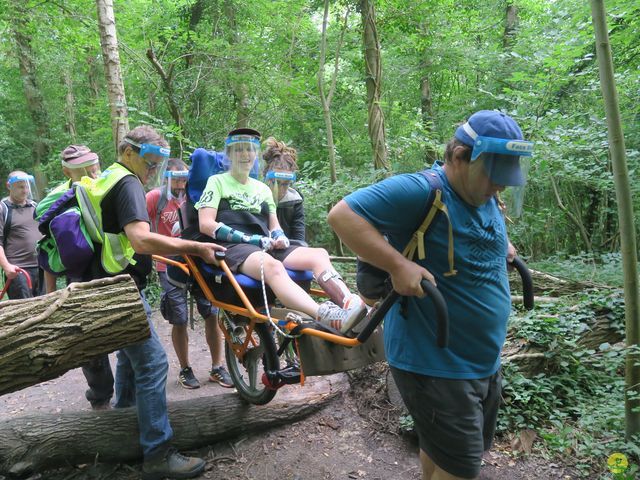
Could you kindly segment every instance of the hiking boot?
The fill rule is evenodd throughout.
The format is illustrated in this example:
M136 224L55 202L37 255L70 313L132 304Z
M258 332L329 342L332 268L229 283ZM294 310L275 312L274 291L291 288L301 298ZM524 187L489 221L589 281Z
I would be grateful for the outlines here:
M159 458L154 460L146 460L143 465L142 472L142 478L145 480L159 480L167 478L172 479L186 479L198 476L205 469L205 461L199 458L193 457L188 457L180 454L173 448L169 448L165 456Z
M233 382L229 373L223 365L211 369L209 379L211 382L215 382L219 383L222 387L229 388L233 388Z
M347 333L365 317L367 311L366 306L362 300L357 295L353 295L345 301L345 307L341 308L332 302L328 301L321 304L318 309L317 321L343 333Z
M188 389L196 389L200 387L200 383L196 378L193 372L192 368L187 366L180 371L178 377L177 381L183 388Z

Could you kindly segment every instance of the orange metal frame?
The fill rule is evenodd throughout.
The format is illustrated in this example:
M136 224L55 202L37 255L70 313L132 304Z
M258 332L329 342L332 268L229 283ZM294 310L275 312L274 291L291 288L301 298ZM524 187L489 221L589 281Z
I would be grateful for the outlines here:
M224 260L219 261L219 266L227 276L244 307L240 307L217 300L202 274L199 270L192 257L188 255L183 255L184 263L160 256L152 255L155 261L176 266L188 275L194 278L206 297L213 305L226 311L246 317L250 320L247 332L247 337L242 346L233 344L226 329L222 328L226 340L232 347L238 358L242 359L248 347L249 342L252 338L252 334L255 323L264 323L269 321L268 317L256 311ZM300 333L304 335L310 335L337 344L348 347L354 347L362 344L355 338L349 338L311 328L307 328ZM290 331L299 325L294 322L289 322L284 326L284 330ZM326 296L324 291L316 289L311 289L311 295ZM282 320L273 317L275 321Z

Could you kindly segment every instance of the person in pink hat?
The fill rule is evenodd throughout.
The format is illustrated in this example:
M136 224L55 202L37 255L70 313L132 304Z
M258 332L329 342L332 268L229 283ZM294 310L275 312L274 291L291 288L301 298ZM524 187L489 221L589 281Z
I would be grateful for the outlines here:
M94 179L99 175L101 170L98 155L92 151L85 145L70 145L63 150L61 155L62 159L62 169L64 174L69 180L67 184L69 188L73 182L77 182L84 176L88 176Z

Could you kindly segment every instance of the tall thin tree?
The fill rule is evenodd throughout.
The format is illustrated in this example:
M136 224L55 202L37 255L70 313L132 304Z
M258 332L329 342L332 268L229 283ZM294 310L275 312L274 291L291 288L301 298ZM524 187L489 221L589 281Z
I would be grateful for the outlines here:
M335 145L333 135L333 127L330 109L333 95L335 91L339 64L340 50L342 45L350 11L349 7L347 7L344 18L344 22L336 49L334 61L334 68L331 77L331 82L327 92L325 76L326 55L327 43L327 27L329 12L329 0L324 0L324 9L320 50L320 58L317 79L320 98L326 128L328 155L329 153L330 178L332 183L337 182Z
M377 31L374 0L362 0L360 5L363 28L363 39L365 66L365 79L367 91L368 121L368 131L372 147L374 168L389 170L390 166L388 161L387 154L384 118L384 114L380 104L382 92L382 66L381 49Z
M113 0L96 0L100 36L108 95L111 113L112 134L116 151L119 144L129 130L127 105L123 81L119 53L115 17L113 7Z
M611 50L608 33L604 0L590 0L596 40L596 51L599 67L601 88L604 99L608 130L609 149L611 154L619 218L624 286L626 332L627 346L633 348L627 353L625 379L626 383L625 402L626 436L627 440L640 433L640 399L636 393L640 384L640 300L640 287L638 278L636 241L633 208L625 150L625 144L616 88Z
M13 33L27 108L34 125L36 134L32 147L33 172L39 189L43 192L48 182L41 170L42 163L48 156L50 152L50 134L48 114L37 76L37 69L28 20L30 17L26 11L23 3L18 0L11 3L13 18Z

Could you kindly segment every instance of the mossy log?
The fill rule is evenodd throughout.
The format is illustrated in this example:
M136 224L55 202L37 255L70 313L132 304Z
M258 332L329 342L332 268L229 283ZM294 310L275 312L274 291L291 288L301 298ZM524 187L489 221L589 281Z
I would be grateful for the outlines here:
M0 423L0 475L21 476L63 465L73 465L97 462L118 463L142 459L142 452L138 442L138 427L135 408L128 408L97 412L89 411L29 415L14 418ZM231 438L298 421L317 411L342 394L349 387L346 377L342 374L319 378L304 387L295 386L284 388L272 402L264 406L247 405L235 392L168 403L171 426L174 431L173 445L180 450L190 450Z
M60 376L69 370L80 366L96 355L112 352L125 346L144 340L151 336L145 312L137 289L129 274L82 283L73 283L63 289L44 296L27 299L0 302L0 396Z

